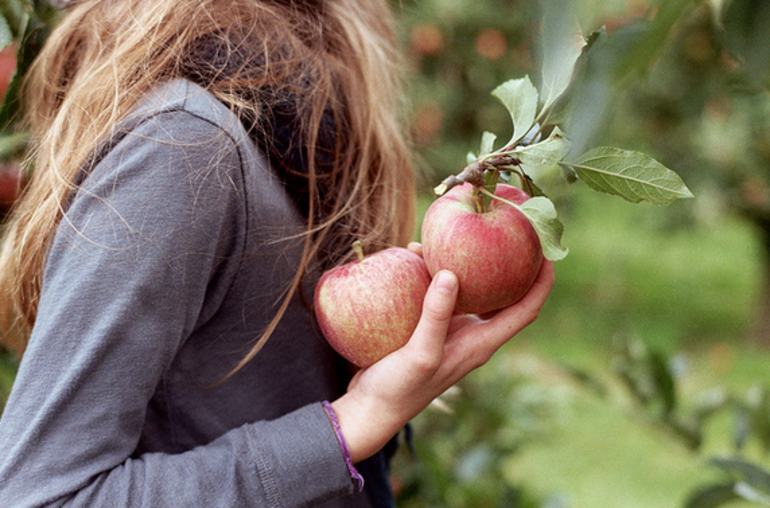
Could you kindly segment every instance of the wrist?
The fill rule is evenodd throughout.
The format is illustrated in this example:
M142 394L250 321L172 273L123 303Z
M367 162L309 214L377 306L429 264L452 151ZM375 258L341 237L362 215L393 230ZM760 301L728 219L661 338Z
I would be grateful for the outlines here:
M374 403L359 399L350 392L329 404L336 415L340 431L346 443L353 463L359 462L377 453L408 421L402 422L394 417L393 413Z
M338 418L334 409L328 401L324 401L322 404L331 423L334 428L337 439L352 480L355 487L358 492L362 492L364 485L364 479L354 466L353 460L346 440L339 424Z

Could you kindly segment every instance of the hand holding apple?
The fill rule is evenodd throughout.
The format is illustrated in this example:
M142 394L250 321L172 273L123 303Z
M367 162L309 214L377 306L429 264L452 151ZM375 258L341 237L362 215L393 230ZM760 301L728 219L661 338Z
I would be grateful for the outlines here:
M533 284L543 262L542 247L533 226L520 210L499 200L494 200L486 211L482 211L479 197L471 184L467 183L451 190L432 204L425 216L422 232L423 239L422 256L403 248L389 248L365 258L359 248L359 260L325 272L317 285L315 295L315 311L322 333L333 348L350 362L360 367L367 367L405 344L419 321L423 300L432 276L445 269L457 275L460 287L456 310L466 313L484 314L508 307L523 297ZM508 185L497 185L497 196L518 205L529 199L528 195L518 188Z
M353 461L357 462L374 454L409 421L423 410L433 400L476 368L486 363L498 349L525 327L536 319L549 293L554 281L553 262L544 261L535 282L527 294L515 304L496 313L487 320L475 315L454 313L458 289L458 280L451 272L441 271L434 278L425 297L422 313L418 324L407 344L369 367L358 372L351 382L346 394L332 403L349 447Z

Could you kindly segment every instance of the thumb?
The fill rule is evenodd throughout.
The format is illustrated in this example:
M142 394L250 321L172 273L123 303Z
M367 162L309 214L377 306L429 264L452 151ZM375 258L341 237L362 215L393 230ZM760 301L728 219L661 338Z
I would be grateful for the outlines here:
M420 349L424 353L436 355L440 357L454 311L459 285L457 277L451 271L443 270L437 273L427 291L423 305L423 309L421 317L409 343L414 348Z

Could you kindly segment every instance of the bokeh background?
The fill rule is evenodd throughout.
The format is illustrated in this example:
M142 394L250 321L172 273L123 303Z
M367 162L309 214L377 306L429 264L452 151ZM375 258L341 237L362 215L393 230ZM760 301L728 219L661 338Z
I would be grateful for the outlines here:
M429 190L446 176L462 170L468 151L477 151L483 130L503 136L511 130L509 113L489 93L503 81L528 75L539 83L544 13L549 9L573 9L585 37L600 30L601 36L580 63L570 94L578 105L564 130L587 145L611 145L645 152L680 174L696 197L663 207L629 203L562 180L558 174L539 183L556 205L565 228L563 243L571 253L556 265L557 282L539 320L502 349L488 365L469 376L413 422L412 447L404 446L397 457L392 479L400 507L694 508L770 506L770 280L768 276L770 237L770 3L758 0L393 0L405 57L408 117L419 159L422 213L434 198ZM10 46L0 54L0 74L19 48L40 40L57 18L40 1L0 0L0 11L8 20ZM0 134L0 206L7 207L12 199L24 134L10 122ZM12 386L17 359L0 351L0 404Z

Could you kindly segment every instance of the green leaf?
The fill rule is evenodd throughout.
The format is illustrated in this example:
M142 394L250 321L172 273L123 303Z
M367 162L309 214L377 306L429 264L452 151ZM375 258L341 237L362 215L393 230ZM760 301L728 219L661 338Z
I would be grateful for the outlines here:
M734 490L736 486L732 483L712 485L703 488L691 495L684 508L716 508L722 506L731 501L740 499Z
M667 364L666 358L661 354L657 352L651 352L649 356L649 366L650 372L654 381L656 394L661 400L663 407L664 415L670 415L676 407L677 402L675 381Z
M0 14L0 49L4 48L9 45L13 42L13 35L11 27L8 21L4 16Z
M753 83L766 89L770 87L770 49L766 43L767 30L770 25L770 4L764 0L728 1L723 11L722 21L724 28L723 32L725 49L742 63L741 67L748 75Z
M10 135L0 135L0 161L2 161L19 155L26 148L29 137L28 133L24 132L18 132Z
M494 195L485 188L478 189L483 195L500 201L521 211L530 222L538 235L545 258L551 261L557 261L566 257L569 251L561 246L561 239L563 232L563 225L559 220L554 205L548 198L540 196L530 198L521 205L516 204L506 199Z
M740 458L715 458L710 461L711 464L719 468L739 481L750 486L752 490L760 492L766 497L770 496L770 473L763 468Z
M750 485L743 482L738 482L735 486L734 490L737 495L744 499L752 502L761 504L766 506L770 506L770 497L765 493L760 492Z
M468 152L466 155L466 164L470 165L477 161L478 158L477 155L472 152Z
M561 240L563 232L563 225L558 218L556 210L553 204L548 198L542 197L533 197L523 203L519 208L530 221L538 235L542 246L544 255L548 260L557 261L565 258L568 253L568 249L561 247Z
M749 417L747 424L748 429L753 437L759 441L766 452L770 447L770 392L762 386L753 386L749 392L746 403L743 406Z
M496 139L496 135L490 132L485 131L482 136L479 155L480 157L488 154L492 152L494 148L494 143Z
M487 192L482 193L482 201L484 210L488 210L492 200L492 195L494 195L500 175L499 171L485 171L483 175L484 177L484 185Z
M732 434L733 447L736 451L740 451L743 449L751 434L751 413L750 409L743 405L739 405L735 413Z
M567 89L571 81L576 63L581 54L586 42L581 33L574 11L574 2L567 0L550 0L546 2L543 20L543 35L542 84L541 89L544 100L544 109L550 107Z
M520 176L521 184L521 188L528 194L532 197L539 197L537 196L547 197L543 190L539 188L529 176L525 173Z
M693 405L693 416L698 425L702 427L705 423L707 419L728 407L731 403L731 399L728 394L727 390L723 387L717 387L712 389L702 392L695 401Z
M557 126L547 139L525 147L520 147L513 151L512 155L520 160L525 169L533 169L536 171L547 168L553 167L559 163L567 154L570 146L562 131Z
M20 42L17 58L17 67L0 108L0 130L9 128L17 118L21 110L21 84L35 58L43 46L52 29L49 25L45 24L38 16L38 12L45 14L53 8L41 7L40 11L25 8L19 22ZM45 6L44 1L41 5Z
M626 77L645 72L649 69L662 52L670 38L677 22L684 19L701 3L690 0L667 0L657 2L657 8L654 18L647 23L647 27L635 45L626 52L622 64L617 67L615 72L618 79L622 80ZM765 46L763 37L761 45Z
M34 6L31 0L3 0L0 4L0 14L4 17L12 31L14 38L20 37L23 30L23 20L27 13L34 9Z
M706 3L708 4L712 14L712 17L716 25L722 28L724 27L723 22L723 18L726 4L725 0L707 0Z
M492 91L492 95L500 100L508 110L512 118L514 130L512 137L508 145L512 145L526 135L534 124L537 111L538 101L538 94L537 90L531 82L528 76L523 77L525 78L510 80L500 85Z
M571 379L581 386L589 390L599 397L604 398L608 395L608 388L604 382L598 377L586 369L578 368L561 362L558 366L569 375Z
M612 147L598 147L584 154L574 162L565 164L575 170L579 178L594 190L619 196L633 203L645 201L658 205L668 204L676 199L694 197L678 175L646 154Z

